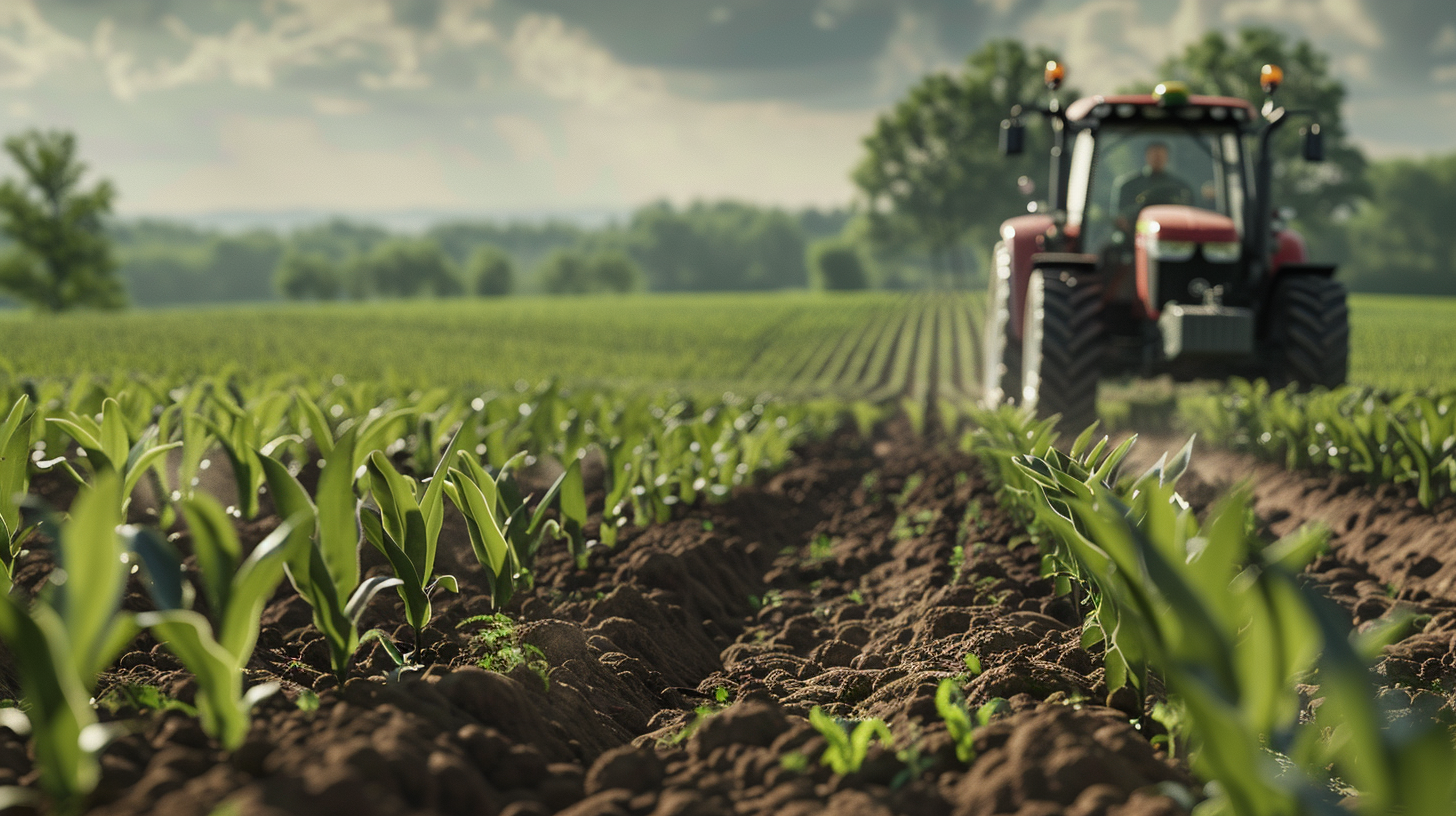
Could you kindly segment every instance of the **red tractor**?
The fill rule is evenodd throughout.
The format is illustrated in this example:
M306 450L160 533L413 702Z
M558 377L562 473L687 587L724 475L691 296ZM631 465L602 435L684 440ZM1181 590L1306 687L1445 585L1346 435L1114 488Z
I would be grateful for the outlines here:
M1045 416L1060 414L1066 426L1081 428L1095 419L1098 383L1103 377L1171 375L1175 380L1263 376L1276 385L1337 386L1345 382L1348 366L1348 318L1345 287L1333 279L1335 266L1307 262L1304 240L1273 214L1271 138L1295 113L1273 101L1283 74L1277 66L1264 66L1260 81L1269 98L1260 112L1243 99L1190 95L1182 83L1164 82L1150 95L1093 96L1061 108L1055 100L1038 111L1050 122L1053 139L1048 211L1005 220L995 250L983 347L984 399L990 405L1014 402ZM1023 152L1025 135L1019 106L1001 126L1001 148L1007 156ZM1321 162L1324 152L1318 123L1303 128L1303 158ZM1060 64L1050 63L1046 75L1047 87L1056 90L1064 74Z

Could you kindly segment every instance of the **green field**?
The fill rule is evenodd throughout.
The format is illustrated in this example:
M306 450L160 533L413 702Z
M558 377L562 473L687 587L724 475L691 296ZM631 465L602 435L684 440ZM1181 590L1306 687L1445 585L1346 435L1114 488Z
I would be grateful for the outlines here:
M690 391L750 389L877 396L972 395L978 378L980 295L867 293L851 294L778 293L512 299L497 301L441 301L143 310L114 314L81 313L55 317L15 314L0 317L0 376L49 378L91 373L140 375L180 380L223 372L382 381L401 387L493 388L556 377L575 385L638 389L669 387ZM1388 388L1456 389L1456 299L1358 295L1351 298L1353 334L1352 382Z

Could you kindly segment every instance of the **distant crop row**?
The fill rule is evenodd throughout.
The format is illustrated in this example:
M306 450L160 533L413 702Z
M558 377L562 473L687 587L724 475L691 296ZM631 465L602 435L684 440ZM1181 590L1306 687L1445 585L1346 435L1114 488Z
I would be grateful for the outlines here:
M838 404L784 404L725 399L700 404L670 396L626 397L568 393L555 386L461 398L439 391L390 398L374 385L342 385L320 390L245 387L218 378L189 385L118 380L45 385L8 398L0 435L0 555L7 578L26 547L51 546L55 565L48 583L32 606L0 594L0 636L18 660L24 715L33 735L42 787L60 809L75 806L97 782L97 757L108 736L91 706L100 675L139 631L147 628L198 678L197 710L206 731L230 748L246 737L252 705L276 686L244 687L263 606L285 576L313 610L314 625L324 636L335 673L343 679L361 642L379 638L401 666L410 664L438 593L459 591L459 578L436 570L436 555L447 505L463 516L483 582L497 607L530 583L540 547L561 540L583 567L592 547L612 547L622 526L666 520L674 504L717 498L789 458L792 446L836 427L842 409ZM396 590L416 643L398 645L380 630L359 633L360 617L378 592ZM64 520L26 494L34 478L74 480L81 491ZM282 523L246 556L234 530L234 519L259 515L269 503ZM603 472L600 525L590 532L581 461L597 456ZM561 463L559 477L538 497L524 495L519 469L543 458ZM234 486L223 503L200 488L202 473L217 454L225 456ZM155 611L132 615L119 608L131 572L141 576ZM161 505L154 524L122 525L143 485ZM358 549L362 538L386 557L391 574L361 580ZM197 585L188 581L170 529L183 529L197 567Z
M1342 612L1297 580L1296 574L1324 548L1325 533L1308 527L1266 547L1252 532L1249 496L1236 491L1199 519L1174 489L1191 456L1192 444L1135 478L1123 480L1118 473L1134 439L1113 448L1090 427L1065 452L1054 446L1053 424L1006 409L979 413L967 442L998 474L1003 502L1022 513L1043 552L1043 573L1055 577L1059 591L1077 599L1086 612L1082 644L1102 647L1109 693L1128 687L1139 702L1152 690L1148 677L1158 675L1169 699L1150 713L1178 740L1190 744L1192 767L1212 784L1197 812L1265 816L1342 812L1339 792L1357 791L1356 808L1361 814L1446 814L1456 805L1456 752L1448 726L1437 718L1395 717L1377 695L1369 661L1407 622L1399 619L1354 637ZM1310 711L1299 697L1299 683L1317 683L1322 703Z
M1182 399L1178 408L1184 421L1212 442L1283 463L1289 469L1325 469L1353 475L1372 485L1391 483L1412 485L1421 504L1428 508L1439 499L1456 494L1456 392L1388 394L1365 387L1345 387L1330 391L1299 393L1290 388L1272 393L1264 382L1233 381L1220 393Z

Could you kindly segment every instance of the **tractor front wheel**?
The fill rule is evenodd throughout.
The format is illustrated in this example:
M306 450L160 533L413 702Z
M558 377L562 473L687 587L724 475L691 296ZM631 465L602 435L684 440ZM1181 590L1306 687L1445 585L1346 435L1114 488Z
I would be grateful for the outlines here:
M1346 288L1330 278L1308 275L1279 280L1271 305L1269 338L1271 343L1269 381L1277 389L1294 383L1302 387L1320 386L1334 388L1346 383L1349 363L1349 332Z
M1043 417L1061 415L1060 426L1071 431L1081 431L1097 419L1097 395L1103 347L1102 306L1103 284L1090 270L1052 268L1038 269L1030 278L1026 300L1022 346L1021 403Z
M995 251L995 266L990 277L987 302L987 314L983 327L982 358L982 401L988 408L1019 400L1021 388L1022 350L1019 341L1011 335L1011 269L1009 249L1003 244L998 244Z

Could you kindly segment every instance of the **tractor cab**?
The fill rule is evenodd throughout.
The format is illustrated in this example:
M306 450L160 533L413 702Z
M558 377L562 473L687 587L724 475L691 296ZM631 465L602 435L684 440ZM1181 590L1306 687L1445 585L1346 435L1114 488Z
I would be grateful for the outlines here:
M1335 269L1305 263L1302 238L1272 221L1270 135L1292 114L1274 104L1272 96L1283 76L1275 66L1266 66L1261 79L1271 98L1262 113L1239 98L1190 95L1182 83L1163 83L1150 95L1093 96L1061 109L1055 101L1039 111L1053 124L1049 212L1014 217L1003 223L991 282L983 375L986 401L1022 403L1075 424L1094 419L1097 381L1104 376L1172 374L1176 379L1268 376L1272 381L1334 386L1344 381L1348 357L1343 288L1331 279ZM1025 135L1019 107L1001 127L1003 153L1021 153ZM1306 129L1305 159L1322 159L1318 124ZM1312 291L1319 303L1315 329L1308 315L1288 313ZM1065 70L1054 62L1047 68L1047 86L1055 90ZM1300 351L1314 332L1318 351Z

